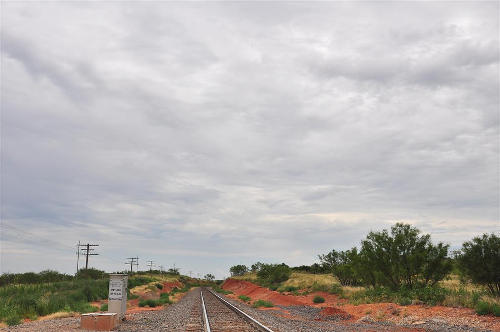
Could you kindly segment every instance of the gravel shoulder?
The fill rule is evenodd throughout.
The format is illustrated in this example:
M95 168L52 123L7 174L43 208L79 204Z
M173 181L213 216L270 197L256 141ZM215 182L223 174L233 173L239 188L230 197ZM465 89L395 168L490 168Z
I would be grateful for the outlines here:
M446 321L438 319L430 319L426 321L422 321L399 325L389 322L378 322L366 317L354 322L343 319L327 318L321 316L318 308L303 306L279 306L266 310L259 310L237 300L225 297L228 301L276 332L304 331L315 331L319 332L334 331L413 331L484 332L488 331L497 332L492 330L483 330L464 325L450 325ZM193 323L193 319L197 319L200 303L199 289L193 289L175 304L167 306L162 310L131 313L126 315L126 320L119 326L118 331L163 331L176 332L185 331L186 326ZM12 327L0 328L0 331L10 331L14 332L27 331L51 332L58 331L85 331L79 328L80 322L79 316L59 319L31 322Z

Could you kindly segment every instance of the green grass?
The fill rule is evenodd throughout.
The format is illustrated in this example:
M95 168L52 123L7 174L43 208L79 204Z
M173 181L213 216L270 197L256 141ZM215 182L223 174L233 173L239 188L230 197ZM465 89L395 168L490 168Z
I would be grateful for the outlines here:
M251 299L251 298L245 295L240 295L238 298L245 302L249 302Z
M60 311L86 313L100 310L100 309L90 305L89 302L107 299L109 288L109 279L100 279L102 280L78 279L49 283L12 285L7 285L0 288L0 322L4 322L9 325L16 324L26 317L31 319L41 316L45 316ZM139 284L142 280L135 280L138 278L130 278L131 283Z
M212 287L214 291L216 291L218 293L225 294L223 295L233 294L233 292L228 290L225 290L218 286L214 286L216 287Z
M107 303L103 303L102 305L101 303L100 310L101 311L107 311L108 309L108 305Z
M475 308L476 313L479 315L487 315L492 314L497 317L500 317L500 305L499 305L495 303L490 303L485 301L482 301L478 302Z
M324 303L325 301L325 299L323 297L319 296L315 296L313 300L314 303Z
M262 307L274 307L274 304L268 301L262 300L261 300L254 301L253 306L253 307L257 308Z
M160 299L158 300L159 304L163 304L162 305L166 304L170 304L172 303L169 298L169 294L167 293L163 293L161 294L160 295Z

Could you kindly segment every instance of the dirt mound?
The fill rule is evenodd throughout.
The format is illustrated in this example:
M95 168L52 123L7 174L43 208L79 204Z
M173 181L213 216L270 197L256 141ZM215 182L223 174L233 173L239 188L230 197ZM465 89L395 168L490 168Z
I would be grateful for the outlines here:
M302 305L303 303L298 299L294 297L281 294L278 292L267 289L247 281L231 279L227 279L222 286L223 289L232 291L237 297L241 295L245 295L251 298L252 302L256 300L263 300L272 302L275 305L281 305L285 306L292 305Z
M321 310L319 314L320 314L321 320L332 320L336 321L341 320L348 320L352 318L352 315L351 315L344 311L340 309L333 307L326 307Z
M183 287L183 285L182 283L178 281L173 281L175 282L163 282L163 288L161 291L161 293L170 293L173 289L174 288L179 288L179 289Z

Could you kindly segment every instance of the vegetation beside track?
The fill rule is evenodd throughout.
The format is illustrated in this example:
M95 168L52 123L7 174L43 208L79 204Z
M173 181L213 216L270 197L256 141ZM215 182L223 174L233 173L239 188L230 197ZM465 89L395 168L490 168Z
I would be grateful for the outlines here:
M285 264L265 264L258 262L248 267L240 264L230 269L233 278L250 281L270 289L297 295L303 295L318 291L334 294L354 304L386 302L391 302L403 305L415 304L438 305L473 308L479 315L490 314L500 317L500 238L493 234L485 234L464 243L461 250L451 253L447 244L431 242L430 235L423 234L411 225L397 224L388 231L370 232L359 248L342 251L333 250L327 254L319 255L320 264L316 263L310 266L289 267ZM263 277L262 271L266 269L289 269L292 273L267 273L267 277ZM272 278L277 275L285 277Z
M107 304L103 303L99 307L93 306L91 302L106 300L108 296L109 280L109 275L103 271L92 269L82 269L74 276L59 273L55 271L45 271L37 273L4 274L0 276L0 322L9 325L17 325L24 319L34 320L41 316L45 316L57 313L57 317L70 316L77 313L83 313L107 310ZM193 287L204 285L216 286L215 282L209 282L182 276L177 273L168 273L157 271L148 271L129 274L128 285L128 299L139 299L143 304L151 307L171 303L173 297L178 293L186 292ZM163 287L163 282L174 282L179 281L180 285L168 293L157 294L159 298L146 302L134 293L140 288L149 288L159 293Z

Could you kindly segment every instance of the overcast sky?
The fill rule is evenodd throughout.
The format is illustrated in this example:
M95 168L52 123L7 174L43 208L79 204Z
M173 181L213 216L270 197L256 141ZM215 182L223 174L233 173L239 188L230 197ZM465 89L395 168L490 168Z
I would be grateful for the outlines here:
M261 261L295 265L316 263L318 254L354 246L371 230L382 230L401 220L411 224L454 247L482 232L499 232L499 1L486 2L355 2L280 3L44 2L2 2L1 149L2 228L0 272L38 271L49 268L73 274L76 266L75 245L79 241L99 244L99 256L90 257L91 266L110 271L123 270L126 257L138 256L143 270L147 259L167 268L176 264L184 274L213 273L219 278L226 276L231 265Z

